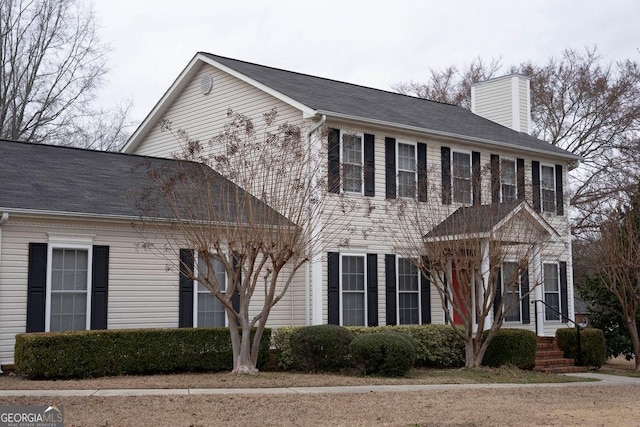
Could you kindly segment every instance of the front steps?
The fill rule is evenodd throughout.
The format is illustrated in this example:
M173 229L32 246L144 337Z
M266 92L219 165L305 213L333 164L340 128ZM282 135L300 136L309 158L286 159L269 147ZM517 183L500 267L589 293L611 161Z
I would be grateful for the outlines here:
M537 347L534 370L539 371L556 374L585 372L586 368L579 366L575 366L575 359L564 358L564 352L557 347L554 337L537 337Z

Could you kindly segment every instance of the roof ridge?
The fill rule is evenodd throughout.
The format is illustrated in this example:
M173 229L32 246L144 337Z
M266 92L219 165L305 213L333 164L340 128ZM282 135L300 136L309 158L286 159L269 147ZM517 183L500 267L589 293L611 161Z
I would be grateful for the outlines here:
M383 89L348 82L314 75L285 69L256 63L218 55L202 51L198 51L198 54L206 55L217 58L221 58L227 60L234 61L246 64L284 72L307 77L315 78L331 82L345 84L352 86L381 92L401 96L420 101L424 101L438 104L460 108L467 110L466 108L457 105L425 98L410 95Z

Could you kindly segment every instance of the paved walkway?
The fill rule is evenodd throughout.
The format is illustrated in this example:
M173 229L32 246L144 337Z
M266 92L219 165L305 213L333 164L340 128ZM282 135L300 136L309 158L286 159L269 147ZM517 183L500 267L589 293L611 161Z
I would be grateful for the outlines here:
M474 389L500 389L523 388L556 387L582 387L605 386L635 385L640 387L640 378L637 378L591 373L565 374L565 375L587 378L592 378L600 381L586 382L557 383L519 384L503 383L481 384L448 384L426 385L383 385L361 386L313 387L265 388L229 388L207 389L116 389L64 390L0 390L0 397L15 396L44 396L67 397L110 396L148 396L171 395L224 395L247 394L307 394L330 393L361 393L384 392L435 391Z

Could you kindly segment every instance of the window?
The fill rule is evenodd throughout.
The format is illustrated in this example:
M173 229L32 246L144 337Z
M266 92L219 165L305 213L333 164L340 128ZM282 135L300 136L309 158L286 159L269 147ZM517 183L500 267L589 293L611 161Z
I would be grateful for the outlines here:
M417 268L409 259L403 258L398 258L397 273L398 309L398 324L416 325L421 323L420 314L421 310L420 303L420 275Z
M366 302L365 285L366 281L365 272L365 255L341 255L341 321L341 325L346 326L366 326Z
M416 194L416 146L412 144L401 143L399 142L397 146L398 184L398 196L401 197L415 198Z
M466 153L453 151L452 156L452 168L453 190L453 201L456 203L471 204L472 200L471 161L471 157L470 153Z
M342 172L342 188L344 192L349 192L362 193L363 187L363 165L364 161L363 138L363 134L346 133L342 135L342 148L341 152Z
M195 302L194 307L197 307L194 311L194 327L226 327L226 314L222 302L208 289L200 282L196 281L195 285L196 289L194 293ZM223 293L226 291L227 283L226 273L223 264L215 258L211 257L210 262L214 271L210 274L213 274ZM198 258L198 273L201 277L205 277L209 274L205 260L202 258ZM213 277L210 276L210 282L213 282Z
M66 331L83 330L88 329L89 285L89 249L53 248L51 249L50 304L49 331L59 332Z
M502 266L501 277L504 303L503 308L513 307L506 315L504 320L507 322L521 322L520 287L520 276L518 270L518 264L514 262L504 262Z
M541 203L543 212L555 212L556 208L555 203L556 196L555 191L555 171L553 166L547 166L541 165Z
M547 305L545 308L545 319L549 321L559 321L561 309L560 304L560 292L558 268L558 263L543 263L543 276L544 298Z
M515 201L517 197L516 192L516 164L514 160L508 159L501 159L500 164L500 180L501 198L501 202L504 203Z

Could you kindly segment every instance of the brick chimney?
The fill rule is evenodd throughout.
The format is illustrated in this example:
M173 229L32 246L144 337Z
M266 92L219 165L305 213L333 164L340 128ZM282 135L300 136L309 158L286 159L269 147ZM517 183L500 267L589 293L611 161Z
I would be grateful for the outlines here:
M529 134L531 118L530 89L530 79L526 76L519 74L511 74L474 84L471 88L471 111L476 114L517 131Z

